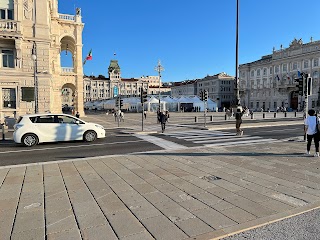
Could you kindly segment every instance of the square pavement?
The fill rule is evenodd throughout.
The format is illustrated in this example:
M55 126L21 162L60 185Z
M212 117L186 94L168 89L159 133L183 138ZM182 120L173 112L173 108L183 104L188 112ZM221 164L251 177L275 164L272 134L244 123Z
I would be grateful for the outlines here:
M0 172L0 227L1 239L122 239L127 240L140 239L208 239L221 238L230 234L281 219L318 207L320 198L320 158L304 156L305 142L279 142L271 144L207 148L193 148L150 152L128 155L121 155L91 159L1 167Z

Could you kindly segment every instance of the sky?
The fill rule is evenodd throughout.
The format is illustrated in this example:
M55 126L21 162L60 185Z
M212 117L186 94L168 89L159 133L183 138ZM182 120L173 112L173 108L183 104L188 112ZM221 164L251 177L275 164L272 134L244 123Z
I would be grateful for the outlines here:
M75 14L75 7L81 7L82 20L85 25L83 32L83 60L92 48L92 60L84 64L84 75L101 75L108 76L108 67L111 59L118 60L122 78L137 78L143 76L154 76L159 74L154 70L160 59L164 70L161 75L162 82L175 82L196 79L223 72L235 77L236 67L236 0L90 0L59 0L59 13L70 14ZM314 42L320 39L319 14L320 0L239 0L239 64L251 62L271 53L274 46L279 51L281 44L286 49L293 39L302 39L304 43L309 42L312 36Z

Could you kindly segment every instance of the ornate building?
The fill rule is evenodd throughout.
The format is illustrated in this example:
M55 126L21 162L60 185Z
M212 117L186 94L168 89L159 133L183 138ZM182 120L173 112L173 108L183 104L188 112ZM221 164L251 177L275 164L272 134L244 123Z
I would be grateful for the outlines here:
M249 63L243 64L239 66L239 76L241 104L247 106L251 109L256 110L264 109L275 110L279 107L291 108L293 110L299 110L303 108L304 98L298 95L297 84L294 79L298 77L298 71L308 73L313 78L312 83L313 87L312 94L309 98L309 107L315 107L318 99L319 83L319 73L320 67L319 63L320 57L320 41L313 41L311 38L309 43L303 43L301 39L294 39L290 44L288 48L283 48L281 44L280 50L273 49L272 54L264 56L259 60Z
M0 106L0 117L6 116L19 115L27 113L51 111L52 112L61 112L62 102L62 89L69 88L73 97L73 103L76 109L83 114L83 77L82 54L82 32L84 25L81 19L81 10L77 9L75 15L58 14L58 0L0 0L0 99L2 99ZM72 55L72 67L65 67L61 66L60 53L68 53Z

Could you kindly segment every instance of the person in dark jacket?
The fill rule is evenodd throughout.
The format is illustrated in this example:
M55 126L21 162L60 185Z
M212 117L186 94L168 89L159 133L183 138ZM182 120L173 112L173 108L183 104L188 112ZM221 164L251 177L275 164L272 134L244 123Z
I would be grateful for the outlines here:
M167 121L167 118L165 113L163 112L161 112L160 115L159 120L161 124L162 132L162 134L165 130L165 125Z
M236 127L237 135L243 135L243 132L240 127L241 127L242 122L242 118L243 112L242 114L241 109L238 108L236 113L235 115L236 123Z

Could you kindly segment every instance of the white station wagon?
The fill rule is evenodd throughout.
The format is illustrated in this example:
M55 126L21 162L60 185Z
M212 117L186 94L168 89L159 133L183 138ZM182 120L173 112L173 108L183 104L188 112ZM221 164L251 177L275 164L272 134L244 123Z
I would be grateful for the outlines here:
M106 134L104 127L98 124L93 123L89 123L82 120L73 116L66 114L53 114L34 114L24 115L20 117L14 127L14 131L13 138L16 143L21 143L26 146L30 147L35 145L39 143L50 142L68 141L79 140L83 140L89 142L95 141L98 138L105 138Z

